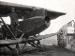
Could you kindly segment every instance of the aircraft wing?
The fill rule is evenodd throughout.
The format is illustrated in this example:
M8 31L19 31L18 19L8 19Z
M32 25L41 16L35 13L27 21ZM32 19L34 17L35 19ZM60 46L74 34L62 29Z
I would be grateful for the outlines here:
M37 14L39 15L40 13L35 12L35 14L34 13L33 11L37 10L41 10L42 9L46 11L46 16L47 14L50 18L51 16L51 19L58 18L56 17L66 14L62 12L51 11L46 9L30 6L24 5L22 5L13 3L0 1L0 16L3 16L9 14L11 12L11 8L14 7L16 12L18 13L16 14L20 14L25 15L25 14L31 16L29 15L30 13L34 14L34 15ZM27 12L24 13L26 14L22 13L25 11L29 11L29 13ZM31 12L31 11L32 11L33 12Z

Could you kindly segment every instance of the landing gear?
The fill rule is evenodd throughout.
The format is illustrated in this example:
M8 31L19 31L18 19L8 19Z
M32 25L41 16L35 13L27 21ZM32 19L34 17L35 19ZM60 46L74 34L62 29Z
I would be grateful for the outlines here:
M39 48L41 47L40 40L36 40L36 38L39 38L35 35L30 37L32 40L27 42L29 43L29 44L34 47Z
M35 47L37 50L40 50L41 49L41 44L40 44L40 41L37 36L32 36L32 37L24 38L24 34L23 34L19 38L16 38L16 39L7 39L7 40L3 40L3 43L2 44L4 45L4 44L6 44L6 46L9 50L11 52L11 55L15 56L16 55L16 56L22 55L22 53L23 53L27 51L26 49L28 47L27 44L30 44L32 47ZM30 48L29 51L30 51ZM3 44L3 43L5 43ZM3 46L2 46L3 47ZM5 46L4 47L5 47Z
M25 50L27 46L27 44L30 44L33 48L34 46L37 50L41 50L41 47L40 40L36 40L37 37L35 36L31 36L33 37L28 37L26 40L25 38L26 42L25 41L21 47L21 44L17 43L15 48L17 56L18 56L23 53L27 51ZM23 38L23 40L24 40L24 39Z
M38 40L36 41L27 42L32 46L38 48L40 48L40 41Z

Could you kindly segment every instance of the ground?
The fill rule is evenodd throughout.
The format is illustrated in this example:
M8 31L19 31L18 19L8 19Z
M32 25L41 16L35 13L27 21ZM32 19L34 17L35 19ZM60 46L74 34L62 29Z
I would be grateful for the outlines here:
M24 52L20 55L18 56L75 56L75 52L72 51L65 48L60 48L57 46L57 42L56 37L52 37L41 41L42 46L41 51L33 47L29 46L28 46L23 50ZM11 52L10 50L5 47L6 48L1 48L2 53L1 51L0 53L0 56L16 56L14 51ZM13 54L15 55L12 55Z
M56 46L44 46L43 49L43 51L37 51L35 50L24 54L24 56L75 56L75 52L73 52L64 48L60 48Z
M26 50L28 50L21 55L19 56L75 56L75 52L73 52L64 48L60 48L56 46L47 46L43 45L42 48L42 50L40 51L34 48L30 47L28 48L28 46ZM9 52L8 52L4 50L4 54L2 51L3 54L0 55L1 56L13 56L13 55L11 55L11 51ZM33 49L29 51L28 49L29 49ZM14 55L14 56L15 56L17 55ZM13 51L13 53L14 53L14 52Z

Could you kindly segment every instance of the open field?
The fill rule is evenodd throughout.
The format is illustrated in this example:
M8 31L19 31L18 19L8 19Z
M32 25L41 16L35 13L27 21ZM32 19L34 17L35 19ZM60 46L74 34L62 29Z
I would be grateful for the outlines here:
M47 46L43 45L42 50L43 51L36 50L38 49L33 48L33 50L27 51L20 55L18 56L75 56L75 52L70 51L66 49L57 47L58 46ZM7 51L9 52L5 51L1 53L4 53L0 55L1 56L17 56L15 55L16 54L12 55L11 51ZM32 47L28 48L27 46L27 49L32 49ZM25 51L25 50L24 49L24 51ZM14 52L13 51L13 53L14 53Z
M42 43L41 48L42 46L41 51L33 47L29 46L27 46L24 50L24 52L20 55L18 56L75 56L75 52L73 52L67 49L63 48L59 48L57 45L57 43L56 36L53 36L53 37L41 40L41 45ZM16 56L16 53L13 51L11 51L5 47L1 49L0 56Z

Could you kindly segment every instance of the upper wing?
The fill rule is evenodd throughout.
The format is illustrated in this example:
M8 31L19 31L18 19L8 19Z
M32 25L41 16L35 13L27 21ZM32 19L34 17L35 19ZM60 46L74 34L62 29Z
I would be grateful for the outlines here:
M52 11L45 9L31 6L27 6L13 3L5 2L0 1L0 16L8 16L6 15L10 16L7 14L11 13L12 8L14 7L15 8L15 12L20 16L26 16L24 17L28 18L36 16L42 16L40 15L44 16L48 16L52 19L59 17L57 16L65 15L65 13L61 12ZM45 12L45 13L44 14L44 12Z

